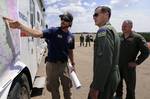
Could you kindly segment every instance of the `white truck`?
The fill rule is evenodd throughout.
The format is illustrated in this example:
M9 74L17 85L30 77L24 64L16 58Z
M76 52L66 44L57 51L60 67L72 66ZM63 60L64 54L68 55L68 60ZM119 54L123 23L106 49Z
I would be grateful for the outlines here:
M17 29L10 29L8 24L3 20L2 16L10 17L10 18L18 20L31 27L40 29L44 28L44 0L0 0L0 99L30 99L30 95L36 75L36 73L38 69L38 65L39 65L43 54L46 47L46 45L44 41L40 39L29 37L27 37L25 32Z

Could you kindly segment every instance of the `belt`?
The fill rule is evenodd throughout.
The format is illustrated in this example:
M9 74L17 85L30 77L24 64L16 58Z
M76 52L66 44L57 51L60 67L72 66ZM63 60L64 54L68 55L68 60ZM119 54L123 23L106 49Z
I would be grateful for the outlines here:
M59 62L64 63L68 61L63 60L48 60L48 62L57 63Z

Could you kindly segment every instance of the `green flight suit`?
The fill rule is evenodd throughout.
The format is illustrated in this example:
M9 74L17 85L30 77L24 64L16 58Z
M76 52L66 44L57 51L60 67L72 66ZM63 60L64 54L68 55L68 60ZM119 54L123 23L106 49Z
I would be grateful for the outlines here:
M136 68L132 68L128 66L128 63L131 62L136 62L138 65L142 63L149 55L149 51L148 46L145 39L141 35L134 32L133 32L128 36L130 37L125 38L123 34L120 36L121 40L120 49L119 68L121 76L121 80L118 86L116 93L116 97L120 97L118 98L122 99L123 95L123 80L125 81L127 89L126 99L135 99L135 95L136 79Z
M113 95L117 88L118 84L120 80L120 77L118 65L119 55L120 41L119 36L115 30L111 25L110 23L106 23L106 25L101 27L100 28L97 33L94 45L94 66L93 71L94 69L93 77L93 81L90 87L91 88L98 90L99 90L100 94L99 93L98 99L113 99Z

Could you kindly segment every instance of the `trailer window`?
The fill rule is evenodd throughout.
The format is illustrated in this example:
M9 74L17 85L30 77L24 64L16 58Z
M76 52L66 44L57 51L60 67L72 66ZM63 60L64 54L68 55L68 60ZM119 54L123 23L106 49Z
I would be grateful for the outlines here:
M40 15L38 11L37 13L37 19L39 23L40 21Z

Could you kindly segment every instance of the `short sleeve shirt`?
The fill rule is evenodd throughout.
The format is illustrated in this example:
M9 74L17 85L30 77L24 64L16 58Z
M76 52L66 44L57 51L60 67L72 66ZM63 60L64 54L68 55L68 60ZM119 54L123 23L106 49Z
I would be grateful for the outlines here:
M69 31L67 32L63 32L60 27L52 27L52 28L44 30L43 31L43 39L44 37L47 41L48 47L48 61L53 62L59 61L63 61L64 62L68 60L69 51L70 49L74 49L75 45L74 42L74 38L73 33L72 35Z

